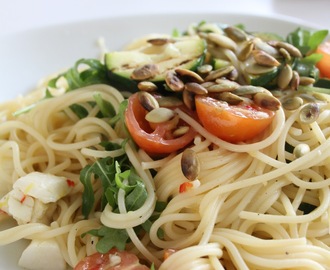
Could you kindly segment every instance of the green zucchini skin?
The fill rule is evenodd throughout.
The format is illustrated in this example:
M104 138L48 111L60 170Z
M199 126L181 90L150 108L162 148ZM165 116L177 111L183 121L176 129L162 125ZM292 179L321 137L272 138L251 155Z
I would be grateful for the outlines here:
M164 89L166 71L178 68L182 68L196 71L199 66L203 64L205 58L206 48L206 42L202 39L194 37L188 38L187 37L182 40L180 39L167 46L174 46L173 50L178 54L173 56L166 54L166 45L163 45L163 48L159 48L160 46L151 45L143 46L134 50L109 52L105 56L105 64L107 68L108 76L112 85L122 91L137 92L139 80L132 79L132 73L135 69L147 64L155 64L159 66L159 73L151 78L146 80L151 81L157 85L160 89Z

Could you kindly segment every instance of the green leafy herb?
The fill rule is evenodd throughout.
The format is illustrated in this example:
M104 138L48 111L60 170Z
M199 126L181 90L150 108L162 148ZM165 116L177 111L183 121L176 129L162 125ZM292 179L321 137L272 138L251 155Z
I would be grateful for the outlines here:
M286 40L293 45L299 49L303 55L307 55L310 52L314 51L317 47L319 45L322 43L328 34L328 30L311 31L306 29L303 29L299 27L288 35Z
M17 116L28 112L34 108L38 103L45 99L48 99L53 97L49 90L47 88L45 92L45 97L42 99L32 104L21 109L14 112L13 115L13 116Z
M95 84L100 84L104 83L109 84L109 80L107 74L107 70L104 64L102 64L99 60L93 59L79 59L74 65L74 66L50 81L48 85L50 87L56 87L57 81L61 78L65 78L67 82L68 86L67 91L73 90L78 88Z
M97 251L104 254L106 253L114 247L120 250L124 250L126 244L129 239L129 237L126 230L124 229L115 229L104 226L103 225L100 229L91 230L81 236L84 237L87 233L100 238L100 239L96 245L96 247Z
M94 99L95 99L96 103L100 109L101 112L103 117L110 117L110 118L115 116L116 114L116 112L112 104L109 102L103 99L100 93L97 93L93 95Z

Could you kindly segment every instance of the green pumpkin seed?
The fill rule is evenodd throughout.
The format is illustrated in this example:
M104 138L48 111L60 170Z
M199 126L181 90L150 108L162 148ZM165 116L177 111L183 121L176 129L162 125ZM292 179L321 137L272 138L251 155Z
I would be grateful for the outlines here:
M151 111L157 108L159 108L159 106L158 102L155 97L150 94L147 92L142 91L138 93L138 98L140 102L140 103L147 111Z
M259 75L261 75L272 71L277 67L269 67L260 65L256 63L254 63L247 66L246 66L244 71L248 73L248 74Z
M300 108L304 103L304 100L300 97L296 96L294 97L286 98L282 103L282 107L287 110L296 110Z
M190 82L185 84L185 88L184 89L194 94L204 95L208 93L208 90L200 84L194 82Z
M266 109L274 111L278 110L281 106L281 102L275 97L273 95L269 95L269 93L263 92L259 92L261 93L256 93L253 97L253 101L259 106Z
M246 39L248 38L246 33L242 30L236 27L232 26L229 26L225 28L224 31L227 35L229 37L233 40L237 42L240 42L248 40Z
M232 93L233 92L221 92L214 95L212 96L215 98L219 100L224 101L231 105L237 105L245 100L241 97Z
M231 92L239 96L243 96L254 95L258 93L268 92L268 90L264 88L259 86L246 85L242 85L233 91Z
M213 67L211 66L213 65L206 64L199 66L197 69L198 73L203 75L206 74L207 74L212 71Z
M192 181L198 178L198 176L200 172L200 163L197 155L195 151L189 148L188 148L183 151L181 159L181 169L183 174L188 180Z
M302 76L300 78L300 85L306 86L309 85L313 85L315 83L315 79L310 77Z
M226 66L216 70L214 70L209 73L204 80L207 82L208 81L213 81L217 79L217 78L224 77L234 70L235 68L234 66L230 65L231 66Z
M181 106L183 103L181 99L171 96L160 96L162 97L158 97L157 100L160 107L174 107Z
M152 82L148 81L143 81L139 82L137 86L140 91L152 92L157 90L158 89L157 85Z
M279 52L284 58L287 62L290 62L291 60L291 56L289 52L285 49L283 48L279 48Z
M207 91L211 93L223 92L227 91L231 91L236 90L236 89L241 86L236 82L225 79L216 79L216 84L212 85L209 87L207 87Z
M188 69L178 68L175 69L176 74L189 80L190 81L201 83L205 81L204 80L200 75L193 71Z
M175 130L173 132L173 136L177 138L178 137L182 136L188 132L189 131L189 127L187 126L183 126L179 127Z
M298 72L297 71L293 71L292 74L292 78L290 84L290 88L293 90L297 90L300 83L300 76Z
M166 38L151 38L153 39L148 39L147 42L151 44L157 46L161 46L169 43L173 43L176 42L172 39Z
M278 77L277 82L279 88L282 89L286 89L290 83L291 80L293 76L293 72L291 66L289 64L285 64L283 68L281 70Z
M195 100L194 98L195 96L196 95L191 92L186 90L184 90L182 94L183 103L190 109L193 110L195 109Z
M173 70L169 70L166 74L165 79L166 84L169 88L170 89L175 92L179 92L183 91L184 87L184 82L178 77L177 73Z
M301 58L302 56L300 50L293 45L289 43L281 41L277 41L273 40L275 41L269 41L268 43L272 46L276 47L277 48L282 48L286 50L291 56Z
M159 70L157 65L155 64L147 64L137 68L132 72L131 77L134 80L147 80L152 78L158 74Z
M247 40L249 41L246 41L244 45L242 47L240 51L237 55L237 58L241 61L245 61L251 54L254 48L254 44L252 40Z
M168 121L174 117L175 116L175 112L172 110L167 108L161 107L154 109L147 113L145 117L145 118L148 122L155 123L162 123Z
M253 49L252 54L257 64L264 66L273 67L279 66L280 64L280 63L277 59L265 52L260 50L254 50Z

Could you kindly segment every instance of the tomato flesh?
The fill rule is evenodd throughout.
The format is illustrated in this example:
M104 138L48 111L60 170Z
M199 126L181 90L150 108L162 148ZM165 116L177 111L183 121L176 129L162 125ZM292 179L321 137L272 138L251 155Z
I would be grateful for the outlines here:
M219 101L210 97L200 96L196 96L195 100L197 113L200 120L205 129L219 138L229 142L235 143L252 139L267 128L273 120L275 113L257 106L253 103L249 104L229 105L225 102Z
M322 58L316 65L320 71L321 75L321 76L325 77L330 78L330 40L323 43L317 48L316 53L322 54Z
M139 101L137 94L133 94L128 101L128 106L125 113L125 117L126 125L133 139L138 146L147 152L151 154L168 154L174 152L183 148L189 144L193 140L196 133L190 126L189 130L185 134L177 138L172 136L173 125L173 121L168 121L163 123L157 124L152 124L145 120L145 116L147 112L142 106Z
M88 256L81 261L75 266L74 270L148 270L151 269L144 265L141 265L137 256L133 254L126 251L119 251L116 249L111 249L107 254L96 253L92 255Z

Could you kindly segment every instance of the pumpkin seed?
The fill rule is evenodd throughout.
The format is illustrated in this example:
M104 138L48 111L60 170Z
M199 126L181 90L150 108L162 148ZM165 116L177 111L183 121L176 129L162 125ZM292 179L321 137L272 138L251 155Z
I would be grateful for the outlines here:
M256 93L253 97L253 101L259 106L266 109L270 110L275 111L279 109L281 105L281 103L277 98L272 95L268 95L270 94L265 92L259 92L261 93Z
M312 122L316 121L319 116L320 112L320 107L318 103L314 103L314 102L312 103L308 103L303 106L300 111L299 118L302 123L307 124L314 123Z
M200 85L206 88L211 87L209 86L215 85L215 82L213 81L208 81L203 83Z
M181 99L171 96L160 96L162 97L158 97L157 100L160 107L174 107L182 105L183 103Z
M215 44L220 47L229 49L230 50L235 51L237 47L237 44L230 38L224 35L217 33L208 33L207 35L207 39Z
M260 50L254 50L253 49L252 54L257 64L264 66L275 67L280 65L280 63L277 59L265 52Z
M195 180L198 176L200 172L200 163L197 155L195 151L189 148L188 148L183 151L181 159L181 169L183 174L187 179L191 181Z
M247 40L247 34L242 30L236 27L232 26L229 26L225 28L224 31L227 35L229 37L233 40L237 42L241 42Z
M264 88L259 86L247 85L242 85L233 91L231 92L239 96L254 95L258 93L268 92L268 90Z
M300 78L300 85L306 86L307 85L311 85L315 83L315 79L310 77L302 76Z
M200 75L193 71L188 69L178 68L176 68L175 71L178 75L186 78L190 81L201 83L205 81L204 80Z
M134 80L147 80L152 78L158 74L159 70L157 65L155 64L146 64L142 66L137 68L132 72L131 77Z
M147 113L145 117L145 118L148 122L155 123L162 123L168 121L174 117L175 116L175 112L172 110L164 107L161 107L154 109Z
M241 97L232 93L233 92L220 92L213 96L215 98L219 100L225 101L226 102L231 105L236 105L244 101L245 100Z
M139 82L137 86L140 91L152 92L157 90L158 89L157 85L152 82L148 81L143 81Z
M270 45L280 49L281 48L285 49L291 56L301 58L302 56L300 50L293 45L289 43L281 41L277 41L273 40L268 42Z
M283 48L279 48L279 52L284 58L287 62L290 62L291 60L291 56L289 52L285 49Z
M218 78L223 77L227 75L232 71L236 68L235 67L231 65L230 66L226 66L216 70L211 71L206 77L204 80L207 81L213 81L217 79Z
M172 39L166 38L151 38L153 39L148 39L147 42L151 44L157 46L161 46L169 43L173 43L176 42Z
M177 92L183 91L184 87L184 82L178 77L176 72L174 70L170 70L166 73L165 78L166 85L172 90L172 91Z
M221 92L237 90L236 89L241 86L236 82L225 79L216 79L216 84L213 85L209 87L207 87L208 92L213 93Z
M274 48L274 47L270 45L266 42L265 42L259 38L254 38L253 41L255 48L263 51L276 58L279 56L278 50Z
M252 40L247 40L249 41L246 41L244 45L242 47L240 51L237 55L237 58L241 61L245 61L251 54L254 48L254 44Z
M300 97L296 96L295 97L291 97L286 99L282 102L282 107L287 110L294 110L298 109L304 104L304 100Z
M272 71L277 67L268 67L257 64L256 62L245 67L245 72L246 72L250 74L257 75L261 75Z
M226 77L228 80L235 81L238 79L239 75L238 71L236 68L231 71L231 72L226 75Z
M300 76L298 72L297 71L293 71L292 74L292 78L290 84L290 88L293 90L297 90L298 87L300 83Z
M298 144L295 148L294 147L293 154L295 158L299 158L310 152L310 149L309 145L304 143L302 143Z
M184 89L190 92L195 94L204 95L208 93L208 90L200 84L194 82L190 82L185 84L185 88Z
M186 90L184 90L182 94L183 103L190 109L193 110L195 109L195 98L194 100L195 95L191 92Z
M150 94L147 92L142 91L138 93L138 98L140 102L140 103L147 111L151 111L157 108L159 108L159 104L155 97Z
M199 66L197 69L198 73L203 75L206 74L207 74L212 71L213 67L211 66L213 65L206 64Z
M289 64L285 64L283 68L281 70L278 76L277 83L279 88L282 89L286 89L288 86L293 76L293 72L291 66Z
M173 136L176 137L176 138L181 136L185 134L189 131L189 127L187 126L183 126L179 127L175 130L173 132Z

